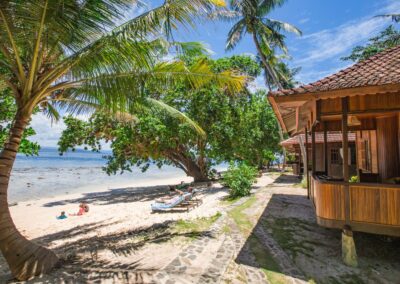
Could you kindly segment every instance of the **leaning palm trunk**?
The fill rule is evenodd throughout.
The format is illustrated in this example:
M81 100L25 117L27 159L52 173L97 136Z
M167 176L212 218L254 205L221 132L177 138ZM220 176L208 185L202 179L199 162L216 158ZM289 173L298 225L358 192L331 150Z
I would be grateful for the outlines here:
M259 54L266 74L269 74L272 78L274 82L278 87L279 89L283 89L283 87L274 71L268 63L259 43L257 37L255 33L253 33L253 39L255 43L258 53ZM280 135L280 142L284 141L283 131L277 119L279 137ZM282 170L286 169L285 168L286 161L287 157L287 154L285 148L282 148L283 152L283 156L284 160L283 161ZM266 82L268 83L267 79ZM268 86L270 87L269 83Z
M11 172L20 144L23 133L29 121L29 116L24 116L17 112L16 119L10 132L9 142L5 144L3 149L0 154L0 249L10 268L13 275L19 280L26 280L34 276L42 274L52 269L58 260L57 256L51 251L45 248L35 244L28 240L18 232L12 220L8 206L7 193Z

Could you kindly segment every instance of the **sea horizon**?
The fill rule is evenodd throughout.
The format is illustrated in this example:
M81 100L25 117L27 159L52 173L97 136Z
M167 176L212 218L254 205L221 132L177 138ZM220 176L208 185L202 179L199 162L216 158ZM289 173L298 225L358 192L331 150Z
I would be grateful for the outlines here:
M122 174L108 175L102 169L106 164L107 160L103 157L112 152L108 150L104 150L100 152L94 152L89 150L77 149L74 151L69 151L60 156L56 147L42 147L38 156L27 156L22 154L18 154L11 176L8 198L9 203L14 203L35 200L69 194L100 191L124 187L138 187L150 184L163 184L164 181L173 178L181 178L183 181L189 179L182 170L171 166L164 166L160 169L155 165L150 167L146 172L142 172L139 168L133 168L131 172L127 171Z

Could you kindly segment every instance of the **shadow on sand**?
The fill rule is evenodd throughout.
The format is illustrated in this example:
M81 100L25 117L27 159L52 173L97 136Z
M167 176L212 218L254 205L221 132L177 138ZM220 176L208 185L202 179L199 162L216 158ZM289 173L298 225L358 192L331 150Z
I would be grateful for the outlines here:
M42 206L46 207L50 207L61 206L72 203L77 204L84 202L91 204L104 205L116 204L121 203L128 203L140 201L152 201L158 198L168 196L169 194L169 187L165 185L159 186L137 187L120 188L112 189L106 191L98 192L83 193L81 197L73 199L66 199L58 201L52 202L47 203ZM202 191L202 194L207 195L216 194L222 191L226 191L226 189L218 187L211 187L206 190Z
M193 239L202 236L213 237L209 230L201 231L181 232L171 229L175 223L174 221L168 221L155 224L149 227L117 232L101 236L91 234L89 233L103 226L108 226L116 223L92 223L55 233L33 240L35 242L43 245L51 243L55 243L63 241L62 245L57 246L53 249L60 258L60 265L48 275L26 282L29 283L62 283L102 283L102 281L117 281L115 283L145 283L146 276L150 277L159 268L153 267L142 267L142 258L136 253L146 245L153 244L162 244L180 237L189 238ZM90 234L88 236L73 240L75 236ZM113 256L113 260L108 262L109 257L102 257L104 254Z

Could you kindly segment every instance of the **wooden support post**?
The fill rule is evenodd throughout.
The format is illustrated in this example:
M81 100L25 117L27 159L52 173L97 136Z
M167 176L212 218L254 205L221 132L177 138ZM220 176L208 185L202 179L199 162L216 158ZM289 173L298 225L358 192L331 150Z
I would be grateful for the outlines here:
M325 175L328 175L328 149L327 132L327 124L328 123L324 122L323 127L324 133L323 138L324 136L324 167Z
M348 147L348 120L347 122L348 114L348 97L344 97L343 99L342 97L342 131L343 139L342 143L343 159L343 177L345 184L344 188L345 194L345 220L347 225L349 225L350 219L350 202L349 183L348 185L349 179L349 167L348 162L349 158Z
M350 227L350 226L345 225L342 232L342 259L345 264L349 266L356 267L358 266L357 256L355 244L353 237L353 233Z
M316 172L316 141L315 132L315 128L313 125L311 129L312 148L312 174L314 175Z
M342 99L342 125L343 145L342 143L343 151L343 172L345 199L345 225L343 229L342 236L342 258L345 264L354 267L358 265L355 245L350 225L350 199L349 176L349 162L348 131L348 119L349 101L347 96Z
M305 148L306 160L306 164L304 166L304 170L306 175L307 183L307 194L309 200L310 198L310 181L308 165L309 161L308 143L308 132L306 127L305 130Z
M349 180L349 168L348 161L349 157L348 146L348 97L344 97L346 98L342 98L342 131L343 139L342 143L343 153L343 176L344 182L348 182Z

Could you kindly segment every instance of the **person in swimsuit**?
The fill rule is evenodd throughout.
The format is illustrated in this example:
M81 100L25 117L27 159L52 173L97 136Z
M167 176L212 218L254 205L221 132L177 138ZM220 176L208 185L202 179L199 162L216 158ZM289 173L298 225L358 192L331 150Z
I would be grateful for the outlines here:
M88 212L89 212L89 206L85 203L84 202L79 205L79 209L78 213L70 214L68 215L73 216L81 216Z
M60 216L55 217L59 220L66 219L67 217L65 213L65 211L62 211L60 215Z

